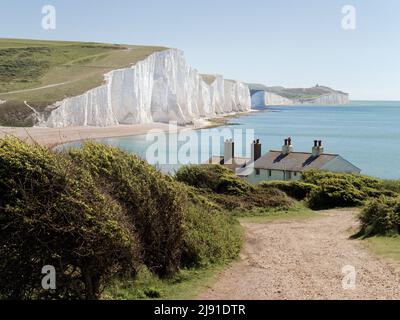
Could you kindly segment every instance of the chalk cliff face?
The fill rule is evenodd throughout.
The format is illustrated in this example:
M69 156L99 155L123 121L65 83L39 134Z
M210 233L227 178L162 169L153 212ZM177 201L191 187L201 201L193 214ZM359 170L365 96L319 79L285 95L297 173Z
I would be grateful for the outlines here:
M294 104L294 101L278 95L271 92L259 91L257 92L256 92L251 96L252 100L252 107L260 107L273 106L286 105L290 105Z
M349 103L349 94L344 92L340 91L324 86L317 85L317 86L310 88L286 88L278 86L272 87L268 87L258 84L248 84L251 92L252 104L253 107L262 107L274 105L310 104L327 105L340 105Z
M185 60L182 51L174 49L155 53L144 60L129 68L112 71L105 75L105 84L91 90L80 96L65 99L47 108L47 117L38 125L48 127L97 126L102 127L123 124L133 124L176 121L180 124L187 124L198 118L210 118L228 113L246 111L250 109L251 105L250 91L247 85L238 81L224 80L222 76L215 76L215 80L210 84L206 83L197 70L189 66Z
M294 103L293 101L289 99L276 94L271 92L265 92L265 101L266 105L290 105Z
M298 103L308 104L328 105L337 105L348 104L349 102L349 95L345 94L337 93L331 93L333 94L328 94L314 99L298 101Z

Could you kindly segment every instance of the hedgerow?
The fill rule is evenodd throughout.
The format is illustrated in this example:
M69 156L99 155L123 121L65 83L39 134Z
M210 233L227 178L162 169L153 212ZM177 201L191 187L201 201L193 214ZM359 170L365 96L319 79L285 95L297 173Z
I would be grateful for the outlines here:
M361 191L353 186L349 181L335 178L331 178L320 181L318 187L312 191L309 195L307 199L308 204L311 209L326 209L338 207L350 207L363 205L362 204L366 197Z
M382 180L375 178L355 174L337 173L314 170L308 170L302 173L302 181L306 183L312 184L317 187L308 195L307 200L309 206L313 209L323 209L339 207L361 206L368 200L371 198L376 198L382 196L382 195L392 197L398 195L398 194L386 186L386 183Z
M97 180L102 186L126 211L137 232L143 248L143 256L144 262L149 269L160 276L168 276L174 274L179 268L183 237L183 228L182 224L187 202L185 194L180 191L173 179L161 173L135 155L131 155L120 149L92 142L86 142L81 148L69 150L69 154L76 164L85 167Z
M181 263L183 267L191 267L206 266L212 264L225 262L237 257L240 251L243 239L242 234L242 230L237 220L220 207L211 202L182 185L183 190L187 189L190 200L190 204L184 219L185 229L183 245L182 259Z
M115 148L91 142L85 144L79 149L72 149L65 152L54 152L36 145L29 145L16 139L8 138L0 141L0 270L0 297L12 299L96 299L101 297L102 290L117 278L131 279L144 265L155 274L163 277L175 275L181 267L199 267L227 261L237 256L241 248L242 234L240 226L226 210L224 201L236 208L257 205L280 205L291 200L276 189L260 191L231 175L223 176L217 189L225 199L214 201L208 196L217 192L191 187L161 173L137 157ZM55 266L56 273L56 290L44 290L41 286L42 268L47 265ZM249 202L245 200L255 191Z
M293 201L282 191L272 188L262 188L252 185L248 182L236 176L234 172L220 165L191 165L181 167L177 172L175 176L177 180L195 188L197 193L201 194L210 200L220 205L225 209L230 211L251 210L255 208L288 208L293 205Z
M266 181L261 183L260 182L260 187L267 189L270 188L274 188L280 190L284 192L289 196L297 200L302 200L306 198L311 192L317 188L317 186L313 184L299 181Z
M241 195L254 190L254 187L245 181L237 177L234 172L221 165L190 165L186 166L182 166L176 173L176 179L181 182L194 187L211 191L222 194L228 194Z
M30 146L16 139L8 138L0 141L0 278L0 296L13 299L52 298L70 299L75 298L93 299L97 298L110 277L116 272L123 274L134 274L138 265L139 257L139 249L135 233L129 224L124 210L110 198L99 192L90 174L85 170L74 165L67 157L49 151L39 146ZM42 268L46 265L54 265L56 272L56 290L43 290L41 286Z

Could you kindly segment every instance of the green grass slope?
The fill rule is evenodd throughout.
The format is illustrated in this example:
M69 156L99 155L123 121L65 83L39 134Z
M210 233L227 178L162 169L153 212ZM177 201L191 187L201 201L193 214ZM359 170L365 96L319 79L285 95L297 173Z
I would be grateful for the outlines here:
M44 41L38 40L0 39L0 100L6 102L0 104L0 125L17 126L33 126L32 111L24 104L25 100L31 106L38 110L66 97L79 95L94 87L101 85L103 81L103 75L111 70L126 67L144 59L154 52L163 50L167 48L154 46L138 46L111 44L76 42Z

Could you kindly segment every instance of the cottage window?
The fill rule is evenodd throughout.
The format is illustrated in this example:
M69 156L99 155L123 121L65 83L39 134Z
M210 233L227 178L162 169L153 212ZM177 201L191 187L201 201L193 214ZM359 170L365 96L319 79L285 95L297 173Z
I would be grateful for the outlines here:
M271 177L272 175L272 170L268 170L268 176Z
M260 175L260 169L255 169L257 177L258 176Z

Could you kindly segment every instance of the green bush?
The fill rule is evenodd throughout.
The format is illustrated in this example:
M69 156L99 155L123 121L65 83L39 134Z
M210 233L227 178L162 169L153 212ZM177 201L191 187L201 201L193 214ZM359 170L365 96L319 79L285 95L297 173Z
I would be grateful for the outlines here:
M191 186L202 189L207 189L222 194L230 194L241 195L254 189L252 185L240 178L236 176L234 172L221 165L187 165L189 166L184 166L179 169L176 174L176 180L177 180Z
M340 207L357 206L361 205L371 198L377 198L381 196L397 196L398 194L388 188L386 183L379 179L355 174L335 173L331 172L314 170L308 170L302 173L302 180L306 183L310 183L318 187L312 191L307 198L310 207L316 209L326 209L336 207Z
M358 189L353 186L349 181L335 178L331 178L329 179L324 179L319 182L319 186L311 192L307 199L308 204L310 208L316 210L333 208L338 207L347 207L360 206L365 199L365 195Z
M260 187L266 189L270 188L274 188L280 190L284 192L289 196L297 200L302 200L306 198L309 194L317 188L314 184L297 181L265 181L260 184Z
M285 193L279 190L275 189L264 189L258 188L252 192L239 196L232 194L228 194L204 193L204 196L221 207L225 210L232 211L248 211L259 208L267 209L270 208L276 208L287 209L293 206L294 203L292 199L288 197Z
M68 152L77 165L83 166L90 171L107 192L127 211L132 223L135 227L143 248L143 254L144 262L149 269L160 276L169 276L178 271L181 255L183 236L183 221L187 200L173 179L159 172L154 168L137 157L116 148L91 142L87 142L79 149L73 149Z
M385 190L393 192L393 193L400 194L400 180L381 180L380 184L378 188L382 190Z
M102 289L114 272L125 274L133 274L138 264L139 250L135 234L128 222L125 211L108 197L101 194L97 188L90 174L86 171L76 166L67 158L38 146L30 146L16 139L9 138L0 140L0 273L0 296L13 299L52 298L68 299L73 298L94 299L98 297ZM56 270L56 290L45 291L41 288L42 270L45 265L53 265Z
M319 186L321 182L327 179L333 179L346 181L359 190L365 195L365 198L372 197L378 197L382 195L391 196L397 196L400 190L400 182L393 180L383 180L367 176L355 174L340 173L336 173L325 171L312 170L308 170L303 172L302 179L304 182L312 184Z
M366 176L355 174L341 173L337 173L321 170L307 170L302 173L302 181L312 184L316 185L320 184L321 180L328 179L336 179L345 180L352 184L355 188L361 189L365 187L373 188L378 189L382 182L378 179Z
M184 166L177 172L176 177L177 180L195 188L197 193L199 193L206 197L211 201L219 205L226 210L251 210L255 208L274 208L278 207L287 208L293 205L293 201L282 192L276 189L269 189L257 187L252 185L246 181L236 176L233 171L219 165L192 165L188 166Z
M241 229L237 222L225 212L222 206L199 194L199 189L187 186L159 172L141 160L118 149L94 143L85 143L81 149L72 149L67 152L57 153L38 146L28 145L16 139L0 139L0 275L0 297L18 299L39 299L43 298L66 299L97 299L113 278L122 277L129 279L145 264L148 269L160 276L174 275L180 267L197 267L226 261L237 256L240 250L242 238ZM57 273L57 290L45 292L41 287L42 267L46 265L54 265Z
M366 198L378 198L381 196L395 197L399 195L395 192L387 189L381 188L383 189L378 189L367 187L365 187L361 189L364 194Z
M397 234L400 233L400 199L382 196L382 197L375 199L370 200L365 206L362 211L359 217L361 224L361 229L360 234L365 236L384 235L395 233Z
M241 249L242 241L242 234L240 225L233 217L214 205L205 198L197 195L189 191L191 202L188 210L185 216L185 232L182 259L182 267L196 267L225 262L237 257Z

